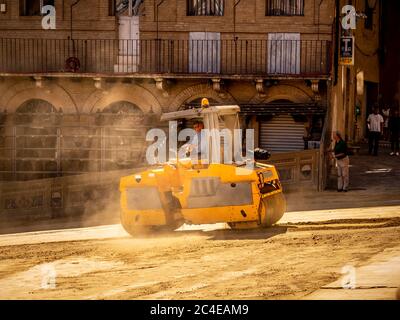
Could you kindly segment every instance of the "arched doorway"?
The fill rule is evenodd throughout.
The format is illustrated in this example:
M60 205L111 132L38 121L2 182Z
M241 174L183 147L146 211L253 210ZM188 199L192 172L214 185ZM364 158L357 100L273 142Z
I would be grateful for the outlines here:
M15 127L15 168L17 180L28 180L56 176L58 171L57 152L57 125L59 121L59 115L52 104L42 99L31 99L26 101L17 108L14 121Z
M147 118L141 109L136 105L127 101L118 101L110 104L101 112L101 125L103 126L102 139L102 153L101 157L102 163L102 170L109 170L129 168L136 166L142 163L144 159L145 151L147 145L145 139L146 134L148 127Z

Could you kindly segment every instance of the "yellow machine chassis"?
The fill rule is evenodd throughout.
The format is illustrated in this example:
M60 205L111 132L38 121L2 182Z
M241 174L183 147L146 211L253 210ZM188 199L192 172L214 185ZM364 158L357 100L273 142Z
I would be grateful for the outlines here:
M270 226L278 221L282 216L285 210L285 201L278 175L274 166L257 163L254 169L223 164L197 165L191 164L190 160L182 160L174 164L166 164L162 167L148 170L135 175L124 177L120 180L121 202L121 220L124 227L129 233L134 234L151 229L164 228L172 230L185 223L194 224L204 224L224 222L235 228L249 228Z

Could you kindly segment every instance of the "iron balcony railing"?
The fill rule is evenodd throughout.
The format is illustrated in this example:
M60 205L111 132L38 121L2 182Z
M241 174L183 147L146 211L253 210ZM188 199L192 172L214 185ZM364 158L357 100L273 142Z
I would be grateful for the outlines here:
M11 74L62 73L67 72L110 75L127 74L205 75L232 76L280 76L301 77L324 76L329 74L331 67L331 42L324 40L167 40L145 40L81 39L77 40L61 39L0 38L0 73Z

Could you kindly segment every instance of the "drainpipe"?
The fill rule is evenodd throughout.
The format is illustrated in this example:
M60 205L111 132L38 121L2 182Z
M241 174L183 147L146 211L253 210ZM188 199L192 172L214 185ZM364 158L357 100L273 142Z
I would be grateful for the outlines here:
M236 34L236 8L239 4L242 1L240 0L235 0L233 10L233 25L234 29L233 32L233 36L235 47L234 58L235 64L235 68L236 70L237 62L237 39L238 41Z
M72 41L73 38L73 7L77 5L80 1L81 0L77 0L72 4L70 6L70 37Z
M157 64L156 69L157 67L157 72L159 71L161 63L160 49L159 30L159 15L158 17L159 12L159 8L163 3L166 0L162 0L158 2L156 6L156 46L157 60Z
M234 4L233 11L233 28L234 26L233 32L233 36L235 41L237 40L236 37L236 8L239 4L242 1L240 0L236 0Z
M318 19L317 24L318 32L317 37L318 35L318 41L320 38L320 14L321 6L324 0L320 0L318 7ZM315 9L315 1L314 3L314 11ZM314 25L315 23L315 19L314 20ZM314 17L315 18L315 14Z
M81 0L76 0L75 2L70 5L70 39L72 43L72 56L76 55L75 54L75 44L73 38L73 7L79 3L80 1ZM70 51L70 47L69 49L68 47L68 51ZM69 44L69 42L67 43ZM67 46L69 47L69 45Z
M161 1L157 3L156 8L156 38L158 41L159 37L159 17L158 19L159 8L163 3L166 0L161 0Z

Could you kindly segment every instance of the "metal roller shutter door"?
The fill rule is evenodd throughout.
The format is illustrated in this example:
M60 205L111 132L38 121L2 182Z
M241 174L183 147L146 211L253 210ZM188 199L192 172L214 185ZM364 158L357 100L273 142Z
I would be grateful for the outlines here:
M303 123L295 122L291 115L282 115L275 117L269 121L264 121L260 122L260 147L266 149L271 152L279 152L298 151L304 149L304 142L303 138L304 132L304 127Z

